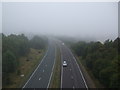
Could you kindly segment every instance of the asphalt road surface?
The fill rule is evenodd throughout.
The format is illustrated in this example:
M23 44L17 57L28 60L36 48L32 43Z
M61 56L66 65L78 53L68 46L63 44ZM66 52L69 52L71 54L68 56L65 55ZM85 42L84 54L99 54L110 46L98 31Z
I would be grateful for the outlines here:
M54 65L55 59L55 45L53 41L51 40L49 40L48 50L46 54L38 66L30 77L28 81L27 81L23 87L24 88L48 88L50 83L51 78ZM27 66L26 67L27 69Z
M65 67L61 66L61 88L84 88L88 89L88 88L83 75L77 63L75 58L72 53L68 47L66 47L62 42L60 46L61 50L61 61L62 59L61 63L63 63L64 59L66 61L68 65L66 66L68 67Z

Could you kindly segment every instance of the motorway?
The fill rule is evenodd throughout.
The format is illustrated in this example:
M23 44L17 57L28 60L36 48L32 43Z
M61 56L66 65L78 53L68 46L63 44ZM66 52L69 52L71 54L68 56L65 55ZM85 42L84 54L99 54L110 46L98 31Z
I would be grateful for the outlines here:
M48 49L45 56L44 56L42 60L38 66L32 74L29 79L25 84L23 87L23 89L26 88L48 88L49 86L52 75L53 67L54 69L55 57L55 43L51 40L49 38Z
M61 63L63 63L64 59L66 61L68 65L66 66L68 67L65 67L61 66L61 88L84 88L88 89L86 82L80 69L77 63L75 58L69 48L65 45L61 43L60 47L61 49Z
M55 61L56 57L55 50L56 44L54 43L57 43L60 49L61 53L61 62L62 64L64 60L68 63L67 67L65 67L61 66L61 87L59 88L85 88L87 90L88 88L86 82L82 73L80 69L79 65L78 65L76 60L69 48L64 44L61 41L53 40L54 39L50 40L49 38L48 49L45 56L44 56L42 60L38 66L23 87L23 89L26 88L49 88L50 83L52 75L54 68Z

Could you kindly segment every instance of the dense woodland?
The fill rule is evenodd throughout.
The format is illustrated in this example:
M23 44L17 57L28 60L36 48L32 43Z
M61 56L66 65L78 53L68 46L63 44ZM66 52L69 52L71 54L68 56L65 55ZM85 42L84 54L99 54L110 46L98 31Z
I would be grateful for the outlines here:
M120 50L119 46L120 42L120 38L118 38L113 41L111 40L107 40L103 43L99 42L86 42L82 41L72 44L71 43L71 47L76 54L76 55L81 57L81 59L93 74L104 86L105 87L115 88L120 88L120 71L119 73L120 67ZM19 58L22 56L23 56L27 55L31 47L32 48L38 49L42 49L46 48L47 43L47 39L37 36L35 36L31 39L29 40L24 34L18 35L16 35L12 34L7 36L3 34L2 35L2 73L3 77L2 78L3 80L2 84L3 86L6 85L10 84L11 82L9 78L9 74L15 72L19 72L17 68L19 67L19 63L18 58Z
M118 38L113 41L111 40L107 40L103 43L99 42L89 42L89 43L82 41L75 43L72 45L71 46L71 47L76 54L77 56L81 57L81 59L85 64L87 67L100 82L100 83L104 85L104 87L115 88L120 88L120 71L119 73L120 67L120 48L119 46L120 42L120 38Z
M22 56L23 56L27 55L30 50L30 48L39 49L45 49L47 44L47 39L42 37L36 36L34 36L30 41L24 34L18 35L16 35L12 34L7 36L3 34L2 35L2 77L3 75L2 80L3 78L2 82L3 80L2 85L4 86L10 84L11 82L9 78L9 74L15 72L19 72L17 68L19 67L19 63L18 59Z

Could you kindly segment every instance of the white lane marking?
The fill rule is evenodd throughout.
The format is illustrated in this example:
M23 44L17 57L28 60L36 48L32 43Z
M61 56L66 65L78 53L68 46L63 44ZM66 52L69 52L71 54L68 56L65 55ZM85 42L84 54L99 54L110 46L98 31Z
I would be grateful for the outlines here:
M74 85L73 88L74 90Z
M44 59L47 55L49 48L49 46L46 53L42 59L42 60L35 70L30 77L23 87L24 89L25 87L32 77L41 64L42 63Z
M49 88L50 83L53 72L54 66L55 66L56 56L56 46L55 48L55 53L54 64L52 68L52 70L49 80L49 84L48 82L47 88Z
M70 72L72 70L70 67Z
M43 71L44 73L44 68Z
M40 76L39 80L43 79L41 78Z
M61 58L61 90L62 88L62 84L63 72L63 66L62 65L63 59L61 47L60 46Z
M78 67L80 72L85 85L87 89L88 90L88 86L87 85L85 79L83 75L77 62L70 49L68 47L68 49L73 57L73 58L75 61L77 65L77 67Z
M73 79L73 76L71 76L71 79Z

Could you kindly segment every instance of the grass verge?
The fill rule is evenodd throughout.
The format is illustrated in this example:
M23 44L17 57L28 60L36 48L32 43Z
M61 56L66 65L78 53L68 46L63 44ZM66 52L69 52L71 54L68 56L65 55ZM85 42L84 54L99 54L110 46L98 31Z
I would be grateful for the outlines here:
M29 54L26 56L20 58L19 61L19 66L18 71L10 74L10 76L9 76L11 81L12 81L10 85L9 85L4 88L21 88L25 83L28 79L32 73L38 65L42 59L43 55L44 57L45 51L46 50L40 50L32 49L31 47ZM24 75L22 78L21 75Z
M80 67L84 77L86 81L88 87L91 88L103 88L103 85L101 84L100 83L94 76L89 68L88 69L85 63L83 59L82 61L82 58L77 56L77 54L76 56L73 50L72 51L79 65L79 67Z
M49 88L60 88L61 74L61 63L60 50L57 46L56 48L56 60L54 68L52 77Z
M77 57L79 59L79 62L82 64L83 67L85 68L85 69L89 75L92 80L92 81L94 84L95 85L95 88L104 88L103 85L99 82L99 80L94 77L93 73L91 71L89 68L88 69L84 61L85 61L80 58L80 57ZM81 61L80 61L81 60Z

